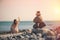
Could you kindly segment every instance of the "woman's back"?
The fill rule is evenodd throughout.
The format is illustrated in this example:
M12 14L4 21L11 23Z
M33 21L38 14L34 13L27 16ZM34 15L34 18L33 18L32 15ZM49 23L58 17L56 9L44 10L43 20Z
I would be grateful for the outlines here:
M33 22L36 23L41 23L42 21L42 20L41 16L38 16L34 18Z

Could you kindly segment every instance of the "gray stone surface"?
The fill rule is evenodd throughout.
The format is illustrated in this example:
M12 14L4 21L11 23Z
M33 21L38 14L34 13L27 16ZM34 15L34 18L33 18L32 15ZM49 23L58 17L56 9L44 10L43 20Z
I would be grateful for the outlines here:
M32 33L29 33L25 31L26 32L20 33L10 34L0 35L0 40L55 40L55 36L54 38L52 37L48 37L48 33L47 36L45 32L44 34L42 30L34 30L34 33L32 30Z

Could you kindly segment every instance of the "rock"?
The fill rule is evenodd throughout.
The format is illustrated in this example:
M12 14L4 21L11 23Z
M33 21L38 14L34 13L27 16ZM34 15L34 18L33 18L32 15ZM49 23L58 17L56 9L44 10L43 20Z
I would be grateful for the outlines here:
M40 29L34 29L34 31L33 29L31 33L29 32L24 31L21 35L20 33L12 34L2 35L0 36L0 40L54 40L55 38L56 37L53 38L52 36L56 36L52 34L54 34L54 33L48 30L42 29L44 30ZM50 37L48 37L49 35Z

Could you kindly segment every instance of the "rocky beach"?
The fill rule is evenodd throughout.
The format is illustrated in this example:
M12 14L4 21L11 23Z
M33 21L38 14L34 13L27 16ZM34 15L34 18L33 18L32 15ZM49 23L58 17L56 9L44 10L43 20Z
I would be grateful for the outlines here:
M52 36L52 37L48 37L49 35L46 35L42 33L42 31L41 30L36 30L36 33L33 32L33 29L31 33L30 32L28 32L28 30L22 30L21 32L18 33L9 33L7 32L5 34L0 34L0 40L55 40L56 38L55 38L55 34L54 37ZM51 34L50 35L51 35Z

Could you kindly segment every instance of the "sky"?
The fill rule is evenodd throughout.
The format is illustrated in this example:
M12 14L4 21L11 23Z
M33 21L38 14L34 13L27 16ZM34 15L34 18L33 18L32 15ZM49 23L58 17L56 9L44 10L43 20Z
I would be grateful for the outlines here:
M40 11L41 13L41 17L42 15L43 20L51 21L52 20L60 20L60 0L0 0L0 21L12 21L18 17L20 17L20 20L23 21L32 21L34 19L36 12L36 11Z

